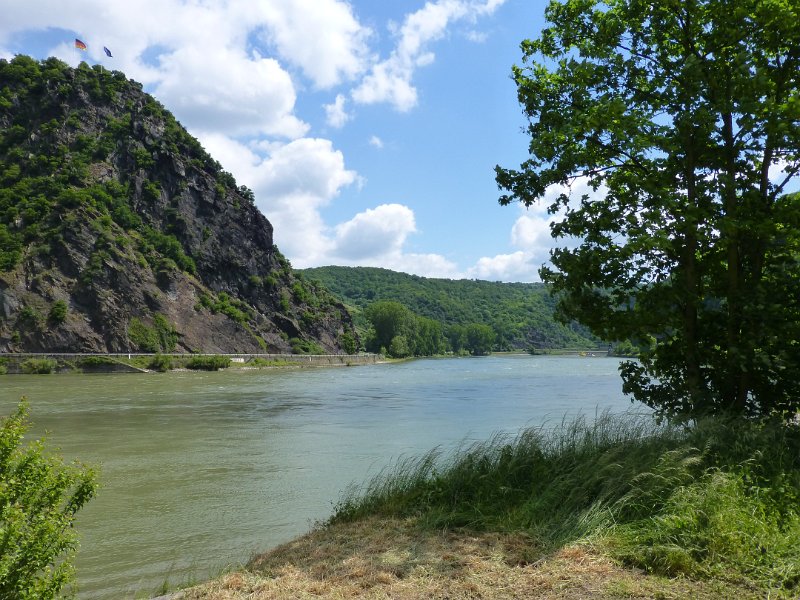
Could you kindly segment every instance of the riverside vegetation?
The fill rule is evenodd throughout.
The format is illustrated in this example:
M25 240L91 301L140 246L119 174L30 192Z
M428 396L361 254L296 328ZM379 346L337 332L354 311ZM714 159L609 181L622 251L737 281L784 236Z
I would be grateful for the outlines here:
M253 559L248 568L183 592L186 599L270 598L294 596L396 598L436 597L649 598L795 598L800 590L800 428L777 421L754 422L718 417L700 420L691 427L656 423L650 416L604 414L592 422L582 418L550 428L527 429L514 438L499 436L446 457L435 451L421 457L406 459L362 487L354 487L342 498L330 520L307 536Z

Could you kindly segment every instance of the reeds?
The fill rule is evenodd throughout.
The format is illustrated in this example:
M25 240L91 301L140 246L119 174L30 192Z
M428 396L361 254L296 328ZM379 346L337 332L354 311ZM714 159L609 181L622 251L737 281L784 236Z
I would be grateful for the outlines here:
M331 522L354 520L369 515L392 517L417 517L426 527L527 532L545 552L578 541L602 547L614 556L652 572L747 581L767 590L798 590L800 577L800 429L780 422L753 422L718 417L684 426L659 424L649 415L603 413L593 420L582 416L553 427L544 426L525 430L513 438L502 434L447 455L438 449L417 458L405 458L361 488L352 487L338 505Z

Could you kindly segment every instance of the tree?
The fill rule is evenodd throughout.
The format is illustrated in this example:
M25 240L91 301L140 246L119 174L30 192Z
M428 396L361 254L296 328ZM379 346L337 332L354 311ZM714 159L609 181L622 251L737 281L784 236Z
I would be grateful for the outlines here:
M490 352L496 339L496 335L493 329L487 325L478 323L470 323L465 328L465 347L472 355L484 355Z
M800 6L795 0L567 0L551 2L545 13L549 23L537 40L522 42L523 65L513 68L519 99L528 118L529 157L518 170L495 169L503 206L517 200L529 207L555 186L586 182L590 193L570 198L569 187L548 206L551 213L563 212L563 220L551 226L554 239L576 238L578 247L554 249L541 275L559 297L559 315L577 319L606 341L630 339L640 347L640 362L623 364L624 390L667 416L731 411L748 416L778 412L790 417L800 409L800 286L798 282L798 199L784 193L800 169Z
M0 422L0 598L34 599L38 600L56 598L67 584L74 580L74 568L72 562L77 545L77 537L72 527L76 512L94 495L96 488L96 476L93 470L84 467L64 465L60 458L45 454L42 440L30 443L26 448L21 447L22 437L29 429L27 404L23 398L16 412Z
M408 337L413 331L414 314L403 305L397 302L389 301L377 301L368 306L365 313L373 328L374 336L368 342L369 349L374 352L381 348L389 349L392 341L396 336L401 335Z

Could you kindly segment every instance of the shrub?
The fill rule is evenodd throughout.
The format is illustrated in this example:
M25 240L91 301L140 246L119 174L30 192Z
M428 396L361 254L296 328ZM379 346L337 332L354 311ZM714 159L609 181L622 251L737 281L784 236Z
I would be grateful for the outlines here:
M355 354L357 351L357 342L353 335L348 332L344 332L340 337L340 343L344 351L348 354Z
M167 320L165 316L157 312L154 317L154 327L159 339L159 345L162 350L170 352L174 351L178 338L178 333L174 326Z
M291 338L290 343L292 348L292 352L296 354L306 354L319 355L325 353L323 348L315 342L310 340L302 340L298 338Z
M34 327L38 327L42 319L40 314L34 308L27 306L22 308L19 314L19 321L30 326Z
M160 338L158 332L153 328L147 326L137 318L132 318L128 327L128 337L130 341L136 349L146 352L157 352L161 349L160 344Z
M0 427L0 475L3 483L0 490L0 598L13 598L47 600L56 597L74 581L73 560L78 544L73 525L76 512L94 496L97 486L95 472L91 469L76 465L65 465L59 457L46 454L43 440L31 442L26 448L21 446L22 438L30 428L27 405L23 398L14 414L2 420Z
M68 308L67 303L63 300L59 300L54 303L49 312L48 317L48 321L53 324L59 324L63 323L66 319L67 312Z
M215 371L220 369L229 367L231 362L227 356L214 355L212 356L198 356L194 357L186 364L186 368L194 370L202 370Z
M22 372L26 374L50 374L57 368L58 364L56 360L50 359L35 359L31 358L26 360L21 363Z
M169 356L165 356L159 353L154 356L148 364L148 368L160 372L165 372L173 368L172 361Z

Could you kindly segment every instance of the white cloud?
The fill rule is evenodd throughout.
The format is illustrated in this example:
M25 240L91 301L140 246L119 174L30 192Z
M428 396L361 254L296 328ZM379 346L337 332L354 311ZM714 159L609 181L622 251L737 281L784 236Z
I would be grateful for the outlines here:
M406 206L398 204L384 204L357 214L352 220L336 226L336 251L337 255L347 259L361 259L400 252L409 234L416 231L415 221L413 211Z
M305 75L311 79L317 87L328 88L356 77L366 69L369 56L368 40L372 34L371 30L358 22L349 3L339 0L274 0L270 2L245 2L265 26L260 32L263 39L273 44L285 60L300 67Z
M382 149L384 146L383 142L378 136L374 135L370 137L369 144L374 147L378 149Z
M519 251L509 254L501 254L494 257L482 257L474 266L467 270L470 278L494 281L508 281L525 282L538 281L537 265L532 264L533 257L528 252Z
M409 253L404 250L408 236L417 231L414 214L409 207L397 203L380 205L357 214L350 220L335 227L335 235L328 259L336 264L366 266L378 266L398 271L433 277L455 277L460 276L456 265L441 255Z
M373 65L369 72L353 91L352 96L356 102L366 104L385 102L392 104L397 110L404 112L409 110L417 104L418 98L417 90L411 83L416 69L431 64L435 58L435 54L427 47L432 43L446 36L450 25L455 22L465 20L473 22L480 16L491 14L505 0L490 0L486 2L477 2L473 0L438 0L434 2L428 2L419 10L408 15L401 26L394 31L398 38L397 45L388 58Z
M520 214L513 225L510 234L511 245L517 249L515 252L480 258L474 266L468 269L469 276L481 279L508 281L539 281L538 269L549 262L550 250L556 247L574 248L579 244L579 240L572 238L553 239L551 235L551 225L563 219L563 213L552 215L548 213L547 208L560 194L566 194L571 200L579 201L584 194L590 197L603 197L607 189L602 187L595 191L591 189L586 178L579 178L570 186L555 185L548 188L543 199L529 208L520 206Z
M326 113L326 121L329 126L336 128L341 128L352 116L346 112L345 107L346 98L341 94L337 94L334 103L323 105Z
M230 135L255 135L262 134L296 138L305 134L309 127L293 115L295 100L295 91L289 75L274 59L243 56L235 50L220 48L211 53L206 52L204 48L185 46L161 59L161 78L155 89L155 95L175 112L186 126L195 130L211 130L225 132Z

